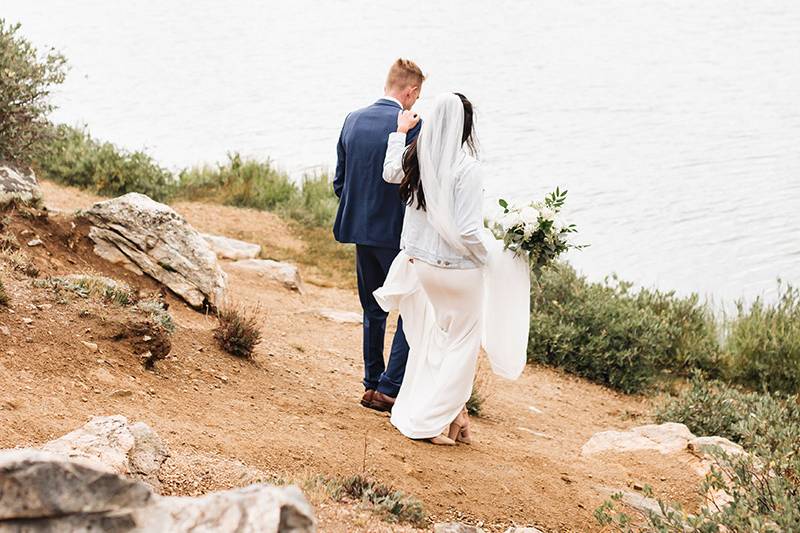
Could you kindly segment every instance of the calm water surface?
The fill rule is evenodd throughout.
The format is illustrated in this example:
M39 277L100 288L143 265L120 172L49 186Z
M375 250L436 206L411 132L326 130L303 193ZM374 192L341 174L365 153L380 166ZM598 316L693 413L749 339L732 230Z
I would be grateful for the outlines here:
M777 277L800 283L800 3L795 0L722 0L480 1L419 2L418 7L363 0L267 2L190 0L109 2L105 1L3 0L0 16L21 22L28 38L63 50L72 64L68 80L56 96L58 121L89 124L93 134L131 148L144 148L171 168L223 160L229 150L273 160L294 175L334 165L337 134L346 113L380 97L386 68L397 55L415 58L430 75L418 107L423 114L435 94L452 89L464 92L479 106L479 131L487 174L487 205L498 197L539 198L557 185L570 189L568 216L581 227L580 240L592 246L569 259L594 280L614 272L639 284L707 295L719 302L765 295L774 299Z

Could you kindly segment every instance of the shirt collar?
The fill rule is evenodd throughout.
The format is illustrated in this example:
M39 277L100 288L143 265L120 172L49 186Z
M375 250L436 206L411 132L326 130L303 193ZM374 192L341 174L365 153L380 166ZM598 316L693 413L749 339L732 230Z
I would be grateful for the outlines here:
M393 97L388 95L384 95L382 98L382 99L391 101L392 102L397 103L400 107L401 109L405 109L404 108L401 102L397 99Z

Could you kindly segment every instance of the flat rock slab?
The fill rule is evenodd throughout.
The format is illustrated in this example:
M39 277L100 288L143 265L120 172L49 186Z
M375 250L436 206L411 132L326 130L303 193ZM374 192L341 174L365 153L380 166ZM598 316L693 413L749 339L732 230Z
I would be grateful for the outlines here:
M89 209L80 214L92 224L88 235L95 245L94 250L96 254L113 263L119 264L134 272L147 274L166 286L193 307L199 309L209 305L215 306L223 301L226 284L225 275L218 263L216 255L204 238L176 212L167 205L156 202L145 195L137 193L129 193L117 198L96 203Z
M321 317L337 323L346 324L363 324L363 315L360 313L325 308L317 310L317 314Z
M41 191L34 173L29 169L22 169L9 163L4 163L0 162L0 206L12 201L18 201L35 204L41 201L42 195Z
M581 454L585 456L605 452L623 453L650 450L658 451L663 454L673 453L686 450L689 442L696 438L684 424L672 423L657 424L635 427L627 431L607 431L596 433L582 446Z
M257 258L261 251L260 245L218 235L206 234L201 234L219 259L241 260Z
M447 523L438 523L434 525L433 533L486 533L483 529L475 526L454 522Z
M291 264L272 260L256 259L248 259L230 263L226 265L226 269L242 272L250 272L262 277L279 282L288 289L296 291L302 294L305 290L297 267Z

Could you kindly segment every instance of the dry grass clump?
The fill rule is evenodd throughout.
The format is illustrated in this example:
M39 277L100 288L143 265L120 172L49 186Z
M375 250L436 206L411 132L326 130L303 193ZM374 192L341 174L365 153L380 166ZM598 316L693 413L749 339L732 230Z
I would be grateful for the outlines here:
M259 326L261 311L259 306L248 307L242 306L227 306L219 309L217 313L218 325L214 332L214 337L222 349L235 356L248 359L252 359L254 349L262 340L262 335Z
M135 300L135 295L131 288L126 284L104 276L76 274L62 277L52 277L36 282L35 286L53 289L58 292L67 291L74 293L82 298L97 297L112 303L123 306L131 305Z
M24 251L21 250L18 240L14 234L9 232L5 232L0 235L0 261L3 261L12 266L13 269L22 273L30 277L38 277L39 271Z
M0 306L4 307L8 306L10 300L4 286L2 279L0 279Z

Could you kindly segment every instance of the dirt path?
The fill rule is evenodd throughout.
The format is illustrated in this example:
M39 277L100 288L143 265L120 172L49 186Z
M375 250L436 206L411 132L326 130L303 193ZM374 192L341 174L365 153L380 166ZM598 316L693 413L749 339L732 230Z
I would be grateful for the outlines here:
M231 298L243 303L259 305L263 311L264 343L258 347L255 363L242 362L220 352L212 341L213 320L172 300L170 309L179 327L173 338L173 358L160 362L155 372L145 371L135 360L65 311L61 317L32 312L35 327L25 334L0 339L0 431L0 447L35 444L60 435L84 422L89 415L120 414L152 424L176 453L197 453L239 460L248 465L290 479L312 475L352 475L366 468L375 478L419 498L435 520L455 518L478 522L496 531L513 524L538 526L544 531L598 531L592 512L607 496L604 487L625 488L634 482L652 485L656 493L691 505L696 478L683 464L655 453L582 459L579 449L594 432L643 424L646 402L542 367L529 366L520 380L511 383L489 375L483 363L478 380L485 398L483 417L474 420L475 445L442 448L406 439L393 429L386 416L360 407L361 347L360 326L335 324L314 313L321 308L360 311L355 292L310 284L303 296L252 276L229 272ZM289 242L279 219L267 213L230 219L239 209L179 203L176 207L201 231L222 232L241 237L253 234L259 242L273 242L282 249L302 249L301 243ZM375 531L383 529L351 509L337 509L325 503L319 511L322 531ZM90 195L44 183L46 204L62 209L84 207L94 199ZM79 341L91 339L99 345L100 353L89 353ZM20 328L21 312L0 319ZM212 477L206 488L216 488ZM14 403L3 410L2 401Z

